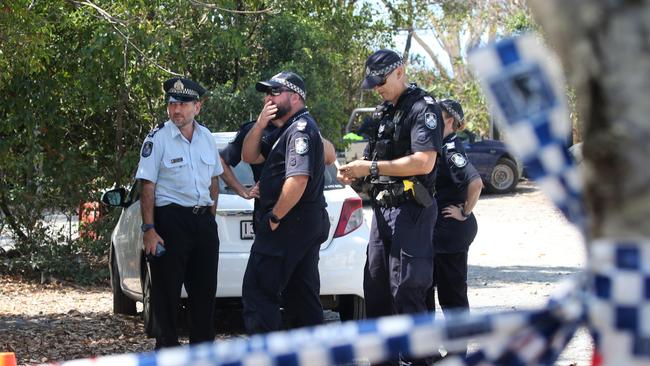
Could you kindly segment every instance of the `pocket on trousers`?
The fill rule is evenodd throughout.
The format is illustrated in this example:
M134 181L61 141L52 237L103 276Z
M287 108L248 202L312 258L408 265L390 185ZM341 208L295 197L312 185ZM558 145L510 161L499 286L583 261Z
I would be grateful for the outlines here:
M433 277L433 258L425 258L412 256L402 251L401 254L400 285L411 288L428 288L432 285Z

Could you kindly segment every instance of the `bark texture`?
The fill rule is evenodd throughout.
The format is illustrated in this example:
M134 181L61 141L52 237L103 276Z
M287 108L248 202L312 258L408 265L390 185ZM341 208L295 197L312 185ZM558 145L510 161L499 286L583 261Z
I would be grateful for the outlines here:
M650 7L650 1L616 0L529 0L529 6L542 27L547 43L557 51L563 63L567 79L575 87L580 121L583 125L584 146L585 196L589 220L588 234L591 238L606 237L650 237Z

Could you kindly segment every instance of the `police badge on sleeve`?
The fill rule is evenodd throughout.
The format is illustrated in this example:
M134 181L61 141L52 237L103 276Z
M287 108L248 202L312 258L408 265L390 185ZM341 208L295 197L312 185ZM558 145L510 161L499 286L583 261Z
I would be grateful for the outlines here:
M146 141L142 148L141 156L145 158L150 156L152 152L153 148L153 142L151 141Z
M465 167L467 164L467 160L462 154L458 153L454 153L450 158L452 162L456 167L461 168Z
M425 125L430 129L435 129L437 126L437 118L435 114L436 113L426 113L425 116Z
M309 141L307 137L300 137L295 139L294 144L295 142L295 149L297 154L302 155L306 154L309 150Z

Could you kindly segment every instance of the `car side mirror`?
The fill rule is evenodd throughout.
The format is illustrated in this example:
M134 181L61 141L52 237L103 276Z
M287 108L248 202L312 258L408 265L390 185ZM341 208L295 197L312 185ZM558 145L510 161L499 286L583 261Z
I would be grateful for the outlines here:
M106 191L102 194L101 201L105 204L109 206L116 207L120 207L124 206L127 194L126 189L119 187L121 188L116 188Z

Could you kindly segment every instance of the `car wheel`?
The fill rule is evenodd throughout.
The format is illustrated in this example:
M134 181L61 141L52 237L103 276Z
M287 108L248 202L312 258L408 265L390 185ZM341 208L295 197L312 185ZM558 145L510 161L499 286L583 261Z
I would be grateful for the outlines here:
M356 320L365 319L365 303L364 299L358 296L354 295L341 295L339 298L338 310L341 321Z
M121 281L116 259L114 246L111 246L110 257L110 276L113 299L113 313L118 314L133 315L137 315L136 301L131 299L124 294L121 288Z
M143 312L144 328L145 334L149 337L154 337L154 323L151 304L151 280L150 273L148 269L148 266L144 266L145 275L143 285Z
M504 193L511 192L516 186L518 182L518 173L516 163L512 160L508 158L501 158L494 167L489 177L489 181L487 183L488 190L493 193Z

